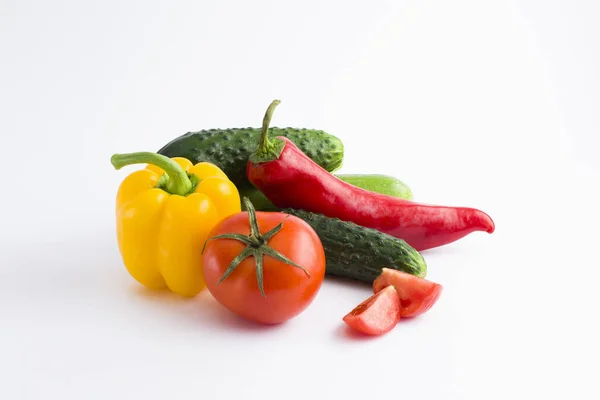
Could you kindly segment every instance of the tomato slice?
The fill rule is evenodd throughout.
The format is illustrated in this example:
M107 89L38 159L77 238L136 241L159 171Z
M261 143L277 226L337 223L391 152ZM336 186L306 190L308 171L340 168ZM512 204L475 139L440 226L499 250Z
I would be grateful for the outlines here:
M361 303L345 316L343 320L347 325L359 332L369 335L380 335L388 332L395 327L400 319L400 300L393 286L388 286Z
M394 287L399 297L401 308L400 313L401 317L414 317L422 314L429 310L437 301L442 291L443 286L437 283L397 270L387 268L383 268L381 275L376 278L373 284L374 293L378 293L386 289L391 285Z

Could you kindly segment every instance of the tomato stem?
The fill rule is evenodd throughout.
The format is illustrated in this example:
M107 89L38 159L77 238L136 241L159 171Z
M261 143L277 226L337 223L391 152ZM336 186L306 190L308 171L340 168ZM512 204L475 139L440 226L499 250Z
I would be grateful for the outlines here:
M247 246L233 259L223 275L217 283L217 286L226 279L237 267L242 261L251 256L255 258L255 266L258 286L262 296L266 297L264 290L263 265L263 260L265 255L300 269L310 278L310 273L304 268L271 247L266 243L282 229L285 219L269 231L263 235L260 232L257 219L256 210L248 198L244 197L243 199L249 218L251 233L247 235L233 233L217 235L207 239L202 250L203 254L209 241L214 240L227 239L240 241Z

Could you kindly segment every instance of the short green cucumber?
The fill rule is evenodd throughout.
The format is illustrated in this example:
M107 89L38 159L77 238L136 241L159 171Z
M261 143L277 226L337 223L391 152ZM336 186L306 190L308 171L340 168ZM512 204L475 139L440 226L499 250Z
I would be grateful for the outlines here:
M353 185L367 190L408 200L413 200L413 193L409 186L397 178L388 175L376 174L337 174L336 176L346 182Z
M205 161L217 165L240 190L253 187L246 177L246 166L249 157L257 148L262 128L250 128L218 129L203 130L184 134L174 139L161 148L158 153L168 157L185 157L194 163ZM283 128L271 127L269 132L272 137L283 136L289 139L314 161L329 172L335 171L343 165L344 148L340 139L321 130L314 130L294 128Z
M410 187L398 179L387 175L375 174L334 174L339 178L344 181L355 186L371 191L409 200L413 200L413 195ZM271 203L262 193L253 187L240 188L240 198L247 197L250 199L256 210L263 211L276 211L279 209Z
M251 202L257 211L277 211L279 210L264 194L254 187L243 187L238 189L239 191L240 199L247 197ZM247 211L242 200L241 207L243 211Z
M425 260L419 252L404 241L373 229L363 227L353 223L301 210L286 208L282 212L295 216L307 222L315 231L319 237L324 248L326 259L326 274L350 279L371 284L381 273L383 267L398 270L420 277L426 277L427 267Z

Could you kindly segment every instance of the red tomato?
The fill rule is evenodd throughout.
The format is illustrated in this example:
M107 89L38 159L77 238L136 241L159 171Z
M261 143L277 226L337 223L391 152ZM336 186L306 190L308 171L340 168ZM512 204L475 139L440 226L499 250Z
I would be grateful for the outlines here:
M414 317L424 313L430 309L437 301L443 289L442 285L433 282L401 271L385 268L383 268L381 275L376 278L373 284L374 293L377 293L391 285L395 288L400 300L402 317Z
M275 259L267 255L263 257L263 280L264 296L260 293L255 258L251 255L245 259L217 286L218 281L222 278L233 259L245 249L247 245L235 239L217 239L208 241L203 255L203 270L207 288L217 301L236 314L246 319L266 324L275 324L284 322L298 315L310 305L320 289L325 275L325 254L320 240L315 231L305 222L297 217L278 212L256 212L259 230L263 235L283 221L282 229L266 243L273 249L279 252L306 270L310 276L300 268ZM224 219L213 228L208 238L218 235L235 233L247 236L251 233L248 212L240 212Z
M400 300L393 286L388 286L361 303L343 318L343 321L352 328L362 333L369 335L380 335L388 332L396 326L400 319Z

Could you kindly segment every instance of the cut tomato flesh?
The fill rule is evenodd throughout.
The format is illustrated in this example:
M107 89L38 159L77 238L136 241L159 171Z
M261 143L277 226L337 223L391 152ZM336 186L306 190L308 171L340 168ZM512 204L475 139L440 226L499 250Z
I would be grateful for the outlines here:
M394 287L398 295L400 303L400 313L401 317L414 317L422 314L426 312L436 303L442 292L443 286L439 284L401 271L385 268L383 268L380 276L376 278L373 284L373 289L376 294L384 290L391 285Z
M395 327L400 319L400 300L393 286L388 286L361 303L345 316L343 320L348 326L364 334L371 335L380 335L388 332Z

